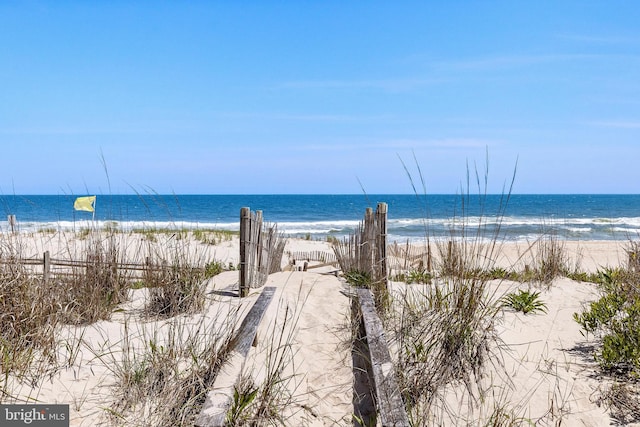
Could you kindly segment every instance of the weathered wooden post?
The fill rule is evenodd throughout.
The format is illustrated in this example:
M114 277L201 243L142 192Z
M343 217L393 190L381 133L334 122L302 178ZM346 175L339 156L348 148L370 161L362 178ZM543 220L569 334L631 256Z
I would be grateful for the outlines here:
M364 237L362 243L360 268L369 273L372 279L376 281L375 256L375 244L376 240L375 220L373 209L367 206L365 213L364 224Z
M8 222L11 232L14 233L16 232L16 216L11 214L9 215L8 216Z
M51 264L50 253L49 251L45 251L43 257L43 279L45 283L49 281L50 275L50 268Z
M240 213L240 260L239 283L239 296L244 297L248 296L250 284L248 283L249 279L249 267L248 258L250 254L251 218L250 208L246 207L242 207Z
M376 253L376 263L379 274L379 280L384 280L386 284L387 274L387 211L388 207L386 203L382 202L377 204L376 214L377 230L378 232L376 238L378 247Z
M262 284L266 281L267 271L268 249L265 244L262 231L263 227L263 212L260 210L256 210L254 220L251 231L252 239L251 243L252 247L253 262L251 267L256 275L258 284Z

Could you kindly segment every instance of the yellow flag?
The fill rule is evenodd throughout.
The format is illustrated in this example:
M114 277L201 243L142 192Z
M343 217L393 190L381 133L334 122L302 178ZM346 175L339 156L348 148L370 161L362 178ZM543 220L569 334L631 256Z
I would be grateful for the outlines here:
M77 197L74 203L74 209L76 210L80 210L85 211L94 212L94 206L96 198L96 196L87 196L83 197Z

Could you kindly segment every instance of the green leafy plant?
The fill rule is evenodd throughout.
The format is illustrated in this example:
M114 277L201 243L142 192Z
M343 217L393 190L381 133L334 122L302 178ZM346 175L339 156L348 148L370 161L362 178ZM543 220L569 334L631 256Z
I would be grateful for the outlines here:
M431 273L425 270L411 270L406 277L407 284L416 283L420 283L427 284L431 283L432 279Z
M499 267L494 267L488 272L488 276L491 278L498 279L506 279L509 277L509 273L506 269Z
M604 370L620 370L628 372L633 376L640 376L640 293L638 289L638 276L618 269L607 269L598 273L603 293L599 300L590 303L588 307L581 313L574 313L574 319L586 333L592 333L602 336L602 347L595 353L595 358Z
M209 278L217 275L224 271L224 267L223 264L218 261L214 260L206 264L205 269L205 278Z
M540 300L540 291L518 290L518 292L513 292L508 294L503 297L503 305L525 314L536 312L547 312L546 304Z
M344 277L349 284L355 287L369 287L371 284L371 278L369 273L353 270L345 273Z
M598 274L594 273L585 272L579 271L575 271L567 274L567 277L573 280L581 282L600 283L600 279Z
M247 413L248 408L254 401L259 391L259 388L255 386L250 379L242 379L238 386L234 386L233 399L226 416L226 422L228 426L233 426L240 425L247 421L248 416Z
M524 282L528 280L523 280L522 275L512 270L510 270L500 267L494 267L489 270L483 273L483 277L487 279L494 280L494 279L499 280L504 280L519 281Z

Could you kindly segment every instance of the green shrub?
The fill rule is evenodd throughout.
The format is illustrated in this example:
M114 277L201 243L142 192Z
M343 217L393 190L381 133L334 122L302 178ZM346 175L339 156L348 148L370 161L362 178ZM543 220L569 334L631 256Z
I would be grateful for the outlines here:
M518 290L520 291L510 293L503 297L503 304L515 310L526 314L539 311L542 312L547 312L546 304L539 299L540 292L536 291L532 292L528 290Z
M604 370L623 370L634 376L640 375L640 294L637 287L638 283L637 276L619 269L608 269L598 273L603 293L599 300L590 303L588 308L581 313L574 313L574 320L581 325L584 332L602 336L602 347L595 353L595 358Z
M604 337L600 355L596 358L603 368L608 369L615 369L620 368L624 370L628 370L636 376L640 373L640 317L637 312L640 312L640 305L636 302L633 309L633 314L627 312L628 316L620 321L619 324L614 326L612 332Z
M574 320L581 325L585 332L590 333L595 333L600 329L607 328L611 323L616 315L623 309L625 302L625 298L617 293L607 293L597 301L590 303L589 309L580 314L574 312Z

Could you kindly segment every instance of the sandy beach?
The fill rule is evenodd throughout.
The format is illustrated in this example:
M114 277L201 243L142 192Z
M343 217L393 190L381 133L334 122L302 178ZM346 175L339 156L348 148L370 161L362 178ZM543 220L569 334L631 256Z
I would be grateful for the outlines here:
M0 1L1 76L0 121L0 427L433 427L592 427L640 425L640 1L448 1L365 1Z
M276 291L260 325L255 343L242 367L242 377L256 385L264 382L277 359L281 402L273 402L286 426L345 426L354 424L353 368L351 338L351 302L349 286L342 277L331 274L331 266L300 271L291 265L288 253L321 251L332 252L330 244L324 241L288 239L282 263L283 271L269 276L266 286L275 287ZM604 426L613 423L606 407L598 403L597 396L608 380L601 375L590 351L595 342L583 336L572 315L598 296L596 285L558 277L550 285L537 288L548 312L527 315L504 309L500 314L495 327L502 342L494 353L497 358L481 381L491 384L491 392L471 416L486 415L498 404L508 406L514 414L537 425ZM134 353L152 339L159 346L188 345L190 339L204 333L213 336L237 327L260 293L260 289L253 289L248 298L237 298L238 271L224 271L207 281L205 308L199 313L161 320L146 319L141 315L148 293L146 288L130 290L129 299L109 319L82 326L67 326L58 330L60 360L67 361L40 378L8 376L2 384L4 392L2 402L59 403L70 404L71 426L124 425L128 422L113 416L114 390L118 388L116 365L137 360ZM625 242L615 241L562 241L570 265L581 271L595 272L599 269L624 265L626 261ZM48 250L58 258L78 256L87 242L71 234L36 234L20 236L21 253L28 257L39 257ZM238 265L239 253L237 237L211 246L191 239L177 240L169 236L160 236L157 246L169 251L172 246L187 247L192 259L218 261L225 265ZM526 243L505 243L498 246L495 263L504 268L521 269L530 262L530 249ZM442 414L443 425L476 425L466 411L467 403L459 386L452 385L443 398L459 417ZM117 237L131 256L144 257L144 248L151 248L143 236L124 234ZM489 289L497 296L530 285L504 280L492 280ZM422 287L393 280L390 284L392 295L402 295ZM222 367L217 382L222 384L226 375L235 376L235 371ZM141 414L151 415L151 408L137 408Z

